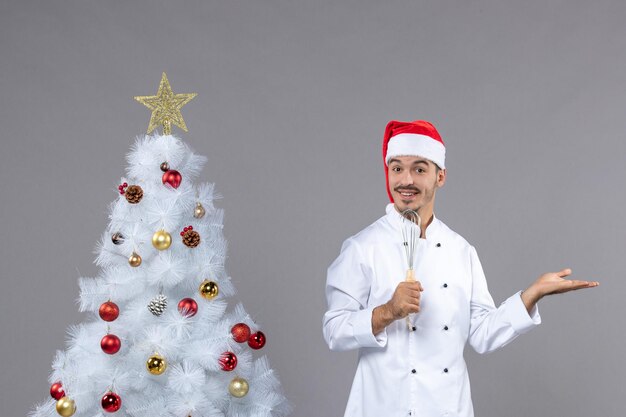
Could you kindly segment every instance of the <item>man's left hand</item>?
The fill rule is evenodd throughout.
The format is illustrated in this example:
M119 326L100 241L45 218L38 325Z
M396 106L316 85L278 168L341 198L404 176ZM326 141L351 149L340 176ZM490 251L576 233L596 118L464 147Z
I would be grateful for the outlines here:
M524 304L529 312L533 309L536 303L542 298L547 295L563 293L580 289L596 287L600 284L595 281L569 280L564 278L572 274L572 269L567 268L558 272L550 273L546 273L542 275L522 293L521 297Z

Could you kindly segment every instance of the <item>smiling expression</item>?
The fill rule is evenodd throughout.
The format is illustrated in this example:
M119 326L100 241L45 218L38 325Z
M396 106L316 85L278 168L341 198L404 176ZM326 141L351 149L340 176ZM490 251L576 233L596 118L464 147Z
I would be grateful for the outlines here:
M433 212L435 195L437 189L444 185L446 176L446 170L441 170L431 161L422 157L412 156L399 156L391 159L388 164L388 176L389 186L396 208L401 212L408 209L416 210L421 215L426 215L429 219Z

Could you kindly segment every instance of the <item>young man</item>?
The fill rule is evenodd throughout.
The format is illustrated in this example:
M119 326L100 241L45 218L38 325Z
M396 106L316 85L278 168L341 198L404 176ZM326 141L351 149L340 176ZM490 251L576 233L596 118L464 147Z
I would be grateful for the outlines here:
M448 416L469 417L473 415L468 375L462 351L467 341L480 354L502 347L541 322L536 303L545 295L598 286L597 282L567 280L570 269L544 274L526 289L513 295L496 309L475 248L433 215L436 191L444 185L446 178L444 142L433 125L425 121L404 122L392 121L387 125L383 142L383 155L390 203L386 209L386 215L344 242L339 256L328 269L326 291L328 310L324 317L323 332L330 349L340 351L359 348L359 362L345 413L345 417L418 416L422 417ZM421 219L420 237L415 254L415 282L405 282L407 263L402 236L403 212L408 209L416 211Z

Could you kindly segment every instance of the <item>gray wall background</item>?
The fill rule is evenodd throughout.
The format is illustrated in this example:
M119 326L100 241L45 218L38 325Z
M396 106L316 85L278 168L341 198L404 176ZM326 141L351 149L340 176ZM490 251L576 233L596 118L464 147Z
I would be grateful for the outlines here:
M136 135L146 130L150 112L131 97L155 94L162 71L166 71L175 92L200 94L182 111L190 131L182 139L210 160L200 179L214 182L224 197L225 233L230 243L227 267L238 290L238 298L263 326L269 341L265 350L295 408L294 416L342 416L356 363L356 353L329 353L321 335L326 268L337 255L342 241L384 214L386 198L380 152L381 135L388 119L429 119L437 125L448 146L448 181L437 197L436 214L477 247L497 304L544 272L571 266L575 277L602 281L599 289L546 299L540 304L544 324L505 349L484 357L467 352L477 416L622 416L625 387L623 295L626 291L624 269L626 142L626 3L619 1L312 1L290 0L169 1L3 0L0 4L0 245L2 288L0 292L0 400L2 416L21 416L48 394L47 378L55 350L63 347L66 327L85 318L77 312L78 275L96 276L92 249L107 224L107 208L126 165L124 157Z

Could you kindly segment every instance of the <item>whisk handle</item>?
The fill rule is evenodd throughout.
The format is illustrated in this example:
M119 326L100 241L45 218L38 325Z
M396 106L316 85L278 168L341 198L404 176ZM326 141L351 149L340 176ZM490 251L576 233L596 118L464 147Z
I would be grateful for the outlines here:
M415 275L415 271L412 269L408 269L406 274L406 278L405 281L408 282L416 282ZM413 330L413 326L412 322L411 315L410 315L406 317L406 322L408 330L411 331Z
M415 276L415 271L412 269L408 269L406 274L406 278L405 281L410 282L414 282L416 281Z

